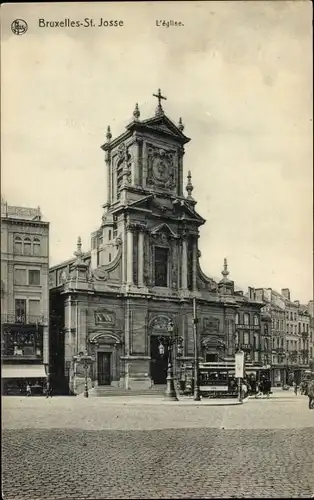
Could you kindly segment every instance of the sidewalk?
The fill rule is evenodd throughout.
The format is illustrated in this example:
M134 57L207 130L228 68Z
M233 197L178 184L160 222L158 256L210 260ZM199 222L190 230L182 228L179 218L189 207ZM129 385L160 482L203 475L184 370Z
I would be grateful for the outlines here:
M219 398L214 399L204 398L200 401L194 401L193 397L181 396L179 397L179 401L168 400L163 396L155 396L157 395L152 396L145 396L106 396L106 398L92 398L93 400L100 399L105 400L107 404L111 404L138 405L155 405L162 406L160 405L169 406L232 406L241 405L244 403L237 400L239 399L217 399ZM78 398L82 398L87 400L90 398L84 398L83 394L79 394ZM248 397L244 402L245 404L248 400Z

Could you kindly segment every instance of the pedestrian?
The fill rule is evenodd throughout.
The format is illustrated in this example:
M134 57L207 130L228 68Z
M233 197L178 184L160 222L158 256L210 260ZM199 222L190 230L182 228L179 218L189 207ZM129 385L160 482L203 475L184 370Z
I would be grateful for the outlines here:
M247 383L245 379L243 379L242 386L242 399L246 399L244 398L248 397L248 388Z
M294 392L296 396L298 393L298 386L296 382L294 382L293 386L294 384Z
M26 396L31 396L31 387L29 383L27 383L26 388Z
M266 382L266 392L267 398L269 398L271 393L271 384L270 380L267 379Z
M309 409L314 409L314 378L312 378L312 379L308 381L307 389L307 393L309 400Z
M255 398L257 398L263 394L263 391L264 381L262 378L258 384L257 392L256 393Z
M52 387L50 382L48 381L47 380L46 389L46 398L48 398L50 396L52 399Z

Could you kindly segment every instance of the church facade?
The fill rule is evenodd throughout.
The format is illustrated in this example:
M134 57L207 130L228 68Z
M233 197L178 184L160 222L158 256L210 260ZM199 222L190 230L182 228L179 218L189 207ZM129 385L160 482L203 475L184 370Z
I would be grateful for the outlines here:
M83 254L79 237L75 258L50 269L50 364L51 376L75 393L83 392L84 374L76 359L77 354L86 352L93 358L88 370L89 386L112 385L132 390L166 383L166 360L160 356L159 345L170 335L183 337L182 355L176 359L176 370L193 360L194 352L193 321L193 298L197 305L197 339L201 359L211 361L234 355L236 344L236 315L243 305L243 298L234 291L234 282L229 279L226 259L222 270L223 279L218 283L204 274L200 268L199 229L206 221L197 213L190 173L188 171L185 195L183 161L186 144L191 140L185 135L182 120L176 125L164 114L159 91L156 113L152 118L141 120L137 104L133 113L133 119L122 134L113 139L109 126L103 148L107 173L107 199L104 205L101 226L91 237L91 249ZM260 310L263 304L249 298L245 300L245 309L251 312L255 327L254 332L261 342L262 321ZM262 347L259 347L260 361L263 357ZM169 328L169 324L173 325L173 332Z

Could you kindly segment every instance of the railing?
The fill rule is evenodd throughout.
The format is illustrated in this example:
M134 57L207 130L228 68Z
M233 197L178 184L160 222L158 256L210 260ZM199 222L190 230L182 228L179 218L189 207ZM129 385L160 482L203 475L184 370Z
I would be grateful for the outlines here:
M36 353L30 354L23 354L19 353L15 354L10 353L6 354L5 352L2 352L2 359L13 361L14 360L38 360L43 358L43 356L42 351L40 354L35 352Z
M279 348L275 348L276 353L280 354L284 354L285 353L285 349L282 347L277 347Z
M8 324L21 324L26 325L43 324L47 324L48 322L47 318L43 316L39 315L26 315L6 314L1 314L1 323L3 324L7 323Z

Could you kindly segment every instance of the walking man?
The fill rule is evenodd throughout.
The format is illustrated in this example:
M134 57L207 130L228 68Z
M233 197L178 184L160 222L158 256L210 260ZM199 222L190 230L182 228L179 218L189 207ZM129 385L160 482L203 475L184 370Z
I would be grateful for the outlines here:
M48 379L46 387L46 398L48 398L50 396L52 399L52 389L51 384Z

